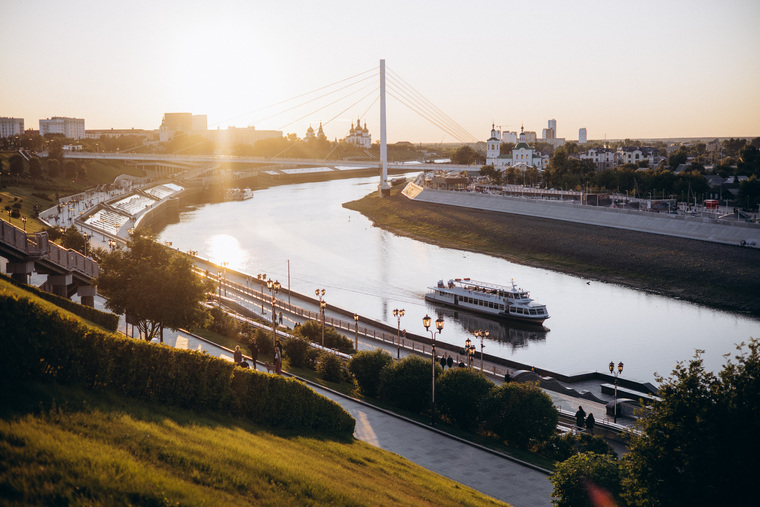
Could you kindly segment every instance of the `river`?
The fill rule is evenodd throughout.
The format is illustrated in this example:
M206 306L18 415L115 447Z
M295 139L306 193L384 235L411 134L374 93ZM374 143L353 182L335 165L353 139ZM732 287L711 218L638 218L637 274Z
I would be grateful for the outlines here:
M608 362L624 362L623 377L655 383L655 373L668 376L678 361L689 361L700 348L707 369L718 371L725 362L723 355L735 353L735 344L760 335L760 321L749 318L635 290L508 262L495 257L430 245L375 228L363 215L342 207L342 203L358 199L377 189L378 176L278 186L256 191L254 199L192 206L181 211L179 223L166 226L159 237L183 251L193 250L215 262L227 261L230 268L255 275L261 272L298 292L311 295L317 288L326 290L325 300L331 304L396 327L398 321L392 314L394 307L407 310L400 327L416 334L425 334L422 317L442 314L446 327L437 339L462 346L477 328L490 331L490 336L484 340L485 352L565 374L593 371L608 372ZM530 292L534 299L547 305L551 317L542 328L518 326L431 305L424 301L425 289L438 281L462 277L508 285L513 281ZM474 342L480 352L480 340Z

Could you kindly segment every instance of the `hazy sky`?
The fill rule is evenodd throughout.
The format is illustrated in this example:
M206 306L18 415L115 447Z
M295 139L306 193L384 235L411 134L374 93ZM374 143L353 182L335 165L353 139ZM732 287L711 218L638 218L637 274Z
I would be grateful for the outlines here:
M661 137L760 136L760 0L558 1L378 1L296 0L134 1L0 0L0 116L24 117L26 128L39 128L38 119L58 116L85 118L87 128L158 128L164 112L189 112L208 115L209 128L253 125L260 129L280 129L303 136L307 127L324 122L328 139L345 137L351 121L364 114L374 140L379 140L379 100L372 105L372 96L350 108L364 94L373 94L373 80L363 82L364 91L302 119L313 103L270 119L263 108L378 67L382 57L390 70L479 140L487 139L492 121L506 130L519 130L521 125L540 134L549 119L556 119L559 137L577 140L579 127L587 127L589 139ZM388 97L388 141L453 142L458 140L421 117L394 98Z

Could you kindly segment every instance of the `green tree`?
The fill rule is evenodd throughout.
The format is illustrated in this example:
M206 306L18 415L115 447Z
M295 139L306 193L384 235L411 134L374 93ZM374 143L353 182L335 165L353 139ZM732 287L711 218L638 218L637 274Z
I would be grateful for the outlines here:
M354 351L353 341L336 331L334 327L324 325L324 346L331 349L335 349L344 353L350 353ZM310 320L293 330L294 335L303 337L314 343L322 344L322 321Z
M623 458L627 473L623 483L625 497L630 505L653 506L686 505L750 505L756 501L755 483L760 442L760 341L752 338L745 352L744 344L738 345L734 363L729 359L718 376L705 370L700 350L688 364L679 363L668 379L659 378L659 400L653 402L650 413L638 423L641 433L632 437L630 451Z
M432 367L430 361L418 356L409 356L401 360L390 364L383 368L380 374L380 382L378 389L381 399L407 410L422 413L427 412L431 406L432 396ZM440 366L436 365L436 370L440 373Z
M39 179L42 175L42 166L39 158L35 157L32 157L29 162L29 167L30 177L35 180Z
M469 430L477 428L480 422L481 406L488 396L491 390L495 388L494 383L487 379L483 373L469 368L454 368L443 372L437 382L437 396L436 403L441 415L447 418L458 427Z
M760 202L760 178L754 175L753 175L747 180L740 182L738 198L741 205L746 206L751 209L757 209Z
M613 455L589 452L575 455L557 465L555 472L549 479L554 486L552 504L561 507L587 507L621 505L620 499L622 471L620 463Z
M320 354L318 362L317 371L321 378L328 381L335 382L341 382L344 377L344 368L343 361L336 354L326 351Z
M25 167L25 159L20 155L16 154L11 156L9 160L10 166L10 174L17 177L23 174Z
M73 160L69 160L65 162L63 167L64 175L67 179L74 179L76 176L77 168L76 164Z
M350 372L355 378L360 389L365 395L375 397L378 393L378 387L380 380L380 373L382 369L393 362L393 358L389 353L378 348L372 351L360 351L356 353L348 363L348 368Z
M454 151L450 158L453 164L460 164L464 165L481 164L485 163L485 157L477 152L471 146L463 145Z
M72 225L63 232L61 243L63 247L75 250L83 254L87 254L86 250L89 244L89 238L86 238L84 234L80 233L76 226Z
M528 448L531 443L544 441L550 438L555 432L559 417L550 397L538 387L536 383L523 383L511 382L502 385L490 391L488 397L483 404L483 414L484 428L494 433L511 445L520 448Z
M99 291L106 299L106 306L110 311L131 316L148 342L158 335L162 337L163 327L177 328L196 325L204 320L205 313L201 303L213 288L193 272L191 259L156 242L154 236L138 229L130 238L126 250L118 249L106 256L100 266L101 271L96 283Z
M77 173L77 177L81 179L85 179L87 177L88 173L87 167L83 162L78 168Z
M47 170L49 178L56 178L60 176L60 163L58 159L52 158L47 158Z
M311 346L310 342L304 338L298 337L292 337L284 342L283 346L285 355L288 359L291 366L296 367L303 367L307 365L308 361L308 353Z

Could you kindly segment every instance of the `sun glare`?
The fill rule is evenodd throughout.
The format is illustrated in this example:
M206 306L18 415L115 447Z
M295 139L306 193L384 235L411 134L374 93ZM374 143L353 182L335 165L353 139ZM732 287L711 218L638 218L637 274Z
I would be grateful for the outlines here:
M208 254L211 261L216 264L227 263L227 266L232 269L242 269L246 256L246 252L241 248L237 239L232 236L224 234L211 236L207 241Z

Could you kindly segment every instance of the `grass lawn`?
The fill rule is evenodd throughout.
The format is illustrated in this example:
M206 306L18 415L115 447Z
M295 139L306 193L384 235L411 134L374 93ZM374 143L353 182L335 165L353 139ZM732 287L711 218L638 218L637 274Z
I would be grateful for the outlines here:
M624 285L721 309L760 317L760 250L639 232L495 212L413 201L401 195L399 189L394 188L390 197L381 199L376 193L343 205L365 215L377 226L391 232L441 246L492 255L520 264L553 270L591 279Z
M103 393L96 393L50 384L20 384L12 386L0 411L0 496L3 504L75 504L292 505L503 505L487 496L430 472L398 456L357 441L343 442L267 430L234 418L163 407Z

